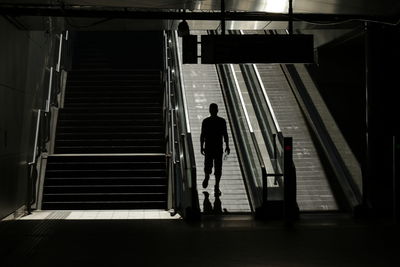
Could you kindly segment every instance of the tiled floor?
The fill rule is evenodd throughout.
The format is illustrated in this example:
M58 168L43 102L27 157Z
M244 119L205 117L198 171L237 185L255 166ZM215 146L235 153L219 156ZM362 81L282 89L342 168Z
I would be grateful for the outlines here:
M281 222L263 222L251 220L226 220L227 216L202 221L197 224L187 223L183 220L17 220L0 222L0 267L7 267L81 267L95 266L100 267L155 266L214 267L259 267L263 266L280 267L339 267L400 266L400 257L399 228L393 225L372 223L367 224L354 222L350 219L331 218L323 219L314 216L310 218L303 218L291 227L287 227Z
M167 211L161 210L78 210L68 211L59 210L55 211L35 211L31 214L18 219L23 220L78 220L117 220L146 219L181 219L181 217L177 214L173 216Z

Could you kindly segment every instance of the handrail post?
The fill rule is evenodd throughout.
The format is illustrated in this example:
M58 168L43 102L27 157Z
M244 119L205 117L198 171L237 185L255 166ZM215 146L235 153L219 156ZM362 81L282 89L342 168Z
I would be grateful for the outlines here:
M60 34L59 39L60 40L59 45L58 57L58 61L56 67L56 71L59 72L60 72L61 64L61 59L63 38L63 34Z
M268 185L267 174L265 168L262 168L262 176L263 186L262 188L263 192L262 196L263 202L262 204L265 208L268 201Z

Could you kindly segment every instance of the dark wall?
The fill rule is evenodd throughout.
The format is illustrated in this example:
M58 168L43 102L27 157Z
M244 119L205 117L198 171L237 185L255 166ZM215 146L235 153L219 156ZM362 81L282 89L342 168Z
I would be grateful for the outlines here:
M340 39L318 48L318 65L310 67L311 72L318 85L319 90L331 113L335 119L346 140L359 162L362 162L365 152L365 62L364 35L360 35L350 38Z
M400 71L398 65L400 61L400 26L396 27L373 23L369 23L367 27L367 68L368 70L367 85L369 96L369 122L368 126L369 130L369 139L368 184L367 183L368 199L373 209L377 215L386 217L393 215L393 203L394 197L393 182L393 136L398 135L400 123L399 116L400 112L399 97L400 81L399 83Z
M0 16L0 219L8 215L24 205L26 195L27 177L27 162L32 158L35 112L36 108L42 108L43 100L47 90L43 85L44 78L46 74L45 67L49 60L48 56L52 45L52 37L44 32L25 31L20 30L4 18Z
M77 47L74 62L79 62L79 54L84 52L83 48L87 48L91 46L95 46L104 50L107 54L109 67L114 68L131 68L154 69L161 69L163 65L163 36L161 31L122 31L110 32L106 31L100 32L87 32L82 31L77 33L78 38Z
M400 70L397 66L400 61L400 32L399 27L373 23L369 23L367 30L359 34L354 34L351 38L339 39L331 43L318 48L319 65L310 67L319 87L320 92L343 134L362 166L363 172L363 193L366 206L371 208L372 214L381 217L393 217L394 194L393 161L393 136L399 135L400 119L399 121L400 107L398 95L400 88ZM367 112L365 107L368 106L368 124L366 120ZM368 138L366 133L368 127ZM368 94L368 104L366 100Z

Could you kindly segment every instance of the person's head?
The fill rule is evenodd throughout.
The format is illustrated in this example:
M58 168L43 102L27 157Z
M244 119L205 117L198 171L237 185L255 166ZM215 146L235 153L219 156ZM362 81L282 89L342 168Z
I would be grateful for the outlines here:
M209 111L211 115L212 116L216 116L218 112L218 105L214 103L211 103L209 107Z

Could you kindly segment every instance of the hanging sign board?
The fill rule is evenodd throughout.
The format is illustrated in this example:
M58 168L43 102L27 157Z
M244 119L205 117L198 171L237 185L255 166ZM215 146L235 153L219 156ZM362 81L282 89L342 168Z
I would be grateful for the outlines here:
M312 63L314 60L313 35L294 35L201 35L201 64L212 64L229 63L233 64L248 63Z

